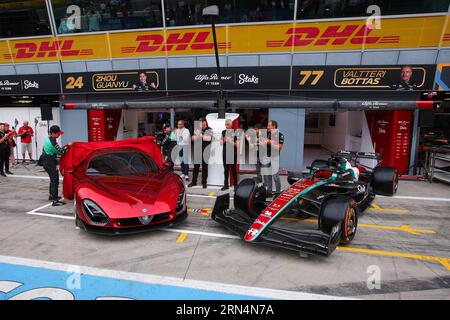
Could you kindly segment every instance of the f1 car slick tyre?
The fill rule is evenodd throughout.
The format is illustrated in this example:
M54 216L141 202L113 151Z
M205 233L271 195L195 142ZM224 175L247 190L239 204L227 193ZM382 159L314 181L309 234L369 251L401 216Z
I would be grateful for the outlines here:
M260 212L263 208L257 203L262 204L266 199L266 191L263 185L261 180L257 178L251 179L245 179L241 181L238 185L235 190L234 197L234 207L241 210L246 213L251 217L255 218L259 216Z
M376 167L373 172L372 183L372 187L375 194L379 195L392 196L396 193L398 186L398 176L394 168L390 167Z
M333 228L339 223L341 223L341 236L339 240L340 243L350 243L356 234L358 221L358 209L355 201L347 196L337 195L327 197L322 204L319 219L319 229L325 233L330 234L333 232Z

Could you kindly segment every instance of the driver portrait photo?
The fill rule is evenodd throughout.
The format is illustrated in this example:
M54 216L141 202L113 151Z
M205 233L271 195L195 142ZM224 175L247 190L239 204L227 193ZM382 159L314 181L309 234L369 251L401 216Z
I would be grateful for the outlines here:
M413 67L410 65L405 65L401 67L400 75L400 79L399 83L395 84L392 85L392 89L399 91L407 90L410 91L417 89L417 85L412 82L413 71Z
M139 82L135 84L133 84L133 91L137 91L140 92L145 91L156 90L157 88L157 84L156 86L155 82L149 82L147 73L142 71L143 72L139 72L138 77L139 75Z

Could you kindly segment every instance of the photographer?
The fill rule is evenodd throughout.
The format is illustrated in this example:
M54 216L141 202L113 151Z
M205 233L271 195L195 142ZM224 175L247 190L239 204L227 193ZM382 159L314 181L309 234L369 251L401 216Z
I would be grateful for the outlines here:
M9 164L16 165L17 163L16 159L14 155L14 148L16 148L17 147L15 139L16 137L17 139L18 135L15 129L15 127L12 127L13 130L9 130L9 124L7 123L5 123L5 131L10 133L9 143L10 145L10 151Z
M11 174L9 171L9 165L10 147L9 140L11 136L11 134L7 131L5 129L4 123L0 123L0 175L6 177L5 170L4 172L4 167L6 167L7 168L6 173Z
M29 122L27 121L23 121L23 126L19 128L18 133L18 134L21 138L22 156L22 163L25 163L25 152L28 152L29 157L31 162L32 160L33 162L32 153L32 137L34 136L34 132L32 128L29 126Z
M10 164L10 159L12 154L13 156L13 149L15 145L14 139L13 139L15 136L15 132L10 130L9 128L9 124L8 123L4 123L4 127L3 132L8 135L7 141L8 145L8 148L5 147L4 153L4 157L3 161L4 165L4 173L8 174L9 175L13 175L13 173L9 171Z

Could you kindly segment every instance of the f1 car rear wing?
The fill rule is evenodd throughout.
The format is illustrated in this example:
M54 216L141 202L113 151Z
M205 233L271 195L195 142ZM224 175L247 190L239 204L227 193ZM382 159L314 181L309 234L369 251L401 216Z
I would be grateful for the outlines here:
M344 150L342 150L332 155L334 156L332 157L342 157L346 159L355 166L362 166L369 169L373 169L376 165L382 161L382 157L379 153L369 152L360 152ZM360 159L366 159L375 161L376 163L369 166L365 165L361 163Z

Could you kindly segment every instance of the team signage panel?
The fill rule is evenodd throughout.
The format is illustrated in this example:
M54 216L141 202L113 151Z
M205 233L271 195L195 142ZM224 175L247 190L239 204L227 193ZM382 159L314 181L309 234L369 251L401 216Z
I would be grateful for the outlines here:
M22 75L0 76L0 95L8 95L21 94L25 95L44 94L60 94L60 82L58 74L44 74L42 75Z
M290 67L232 67L230 68L221 68L222 87L226 90L289 90L289 79ZM168 90L219 90L219 85L218 76L216 68L196 68L194 69L168 69Z
M232 25L217 27L217 36L218 48L221 53L263 53L379 49L435 47L450 45L450 24L446 24L446 15L439 16L396 18L383 18L382 28L372 28L365 19L316 22L309 22L245 25ZM49 37L0 41L0 63L11 63L105 59L113 59L212 54L214 52L212 31L209 26L160 30L74 35L67 35L63 37Z
M101 72L79 73L63 74L62 79L62 88L64 93L90 93L113 92L123 92L150 93L153 91L165 91L165 70L161 69L155 70L128 71L112 72Z
M434 83L435 65L393 65L391 66L301 66L293 67L292 84L292 90L386 90L403 91L426 90L432 90Z
M445 63L447 64L441 64L437 66L436 79L436 89L440 91L446 91L450 90L450 63Z

